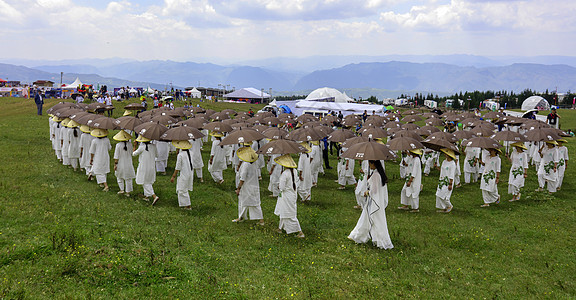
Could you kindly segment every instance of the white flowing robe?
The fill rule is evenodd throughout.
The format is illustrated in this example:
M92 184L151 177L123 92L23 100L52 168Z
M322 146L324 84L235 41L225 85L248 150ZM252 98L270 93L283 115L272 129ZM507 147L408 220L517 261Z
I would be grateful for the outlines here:
M501 169L501 160L499 156L492 157L487 155L488 156L483 156L484 168L480 184L480 188L482 192L483 199L485 203L492 203L498 201L499 197L498 191L498 187L496 181L497 173L499 173Z
M355 190L355 194L358 206L362 207L363 209L366 203L367 199L367 198L364 193L367 191L367 178L370 170L369 167L369 161L367 160L363 160L361 164L361 168L364 172L359 175L358 183L356 186Z
M88 133L82 133L80 140L81 153L80 162L80 167L85 168L85 169L90 167L90 154L89 152L92 141L96 138Z
M387 185L382 185L380 175L375 169L367 180L368 192L368 199L356 226L348 237L357 243L365 243L370 239L379 248L386 249L390 249L394 247L390 238L388 230L385 209L388 204L388 196Z
M319 174L322 163L322 153L319 145L312 145L312 150L310 154L310 155L312 159L311 164L311 168L313 184L317 183L318 174Z
M280 154L275 154L270 157L270 160L269 165L271 165L270 169L274 167L270 175L269 180L268 190L273 193L273 196L277 196L277 195L279 191L279 181L281 176L282 170L282 166L275 162L274 159L280 156Z
M298 172L302 172L302 179L298 187L299 192L301 196L305 195L307 198L310 193L312 185L312 177L309 154L303 153L300 156L298 163L298 169L297 167ZM305 200L307 199L302 199Z
M280 191L275 209L274 214L282 218L297 218L297 194L293 184L297 184L298 178L296 170L288 168L282 172L279 179L279 187ZM293 182L291 172L293 172L295 182Z
M82 132L79 129L75 128L68 131L68 136L69 134L68 141L69 141L68 156L71 159L75 159L80 158L80 140ZM77 135L75 138L74 133L75 131Z
M94 155L93 160L91 172L95 175L105 175L110 172L110 159L109 150L111 150L111 145L109 140L106 136L101 138L96 138L92 141L89 152Z
M256 162L253 163L243 162L240 167L239 172L239 178L243 183L238 196L239 200L239 207L249 207L260 206L260 193Z
M61 151L63 159L63 163L66 165L70 165L68 158L69 158L68 154L69 146L69 132L71 129L67 127L61 127L61 136L62 144Z
M53 149L57 151L61 151L62 148L61 143L61 122L55 122L52 124L53 128L52 129L54 137L52 138Z
M181 150L177 156L175 170L179 170L179 174L177 179L176 190L178 192L187 192L193 190L193 177L194 179L193 172L192 153L185 150Z
M441 199L450 199L453 189L455 184L454 179L456 175L456 164L454 160L450 161L444 160L441 165L441 167L438 186L437 185L437 190L435 195ZM450 184L450 180L454 181L452 185L452 190L449 190L448 187Z
M525 171L528 167L528 160L527 153L523 151L519 152L514 149L511 155L511 166L509 174L509 194L517 194L520 188L524 186L525 181L524 174Z
M135 171L133 165L132 157L133 147L131 141L125 141L123 142L118 142L115 147L114 155L114 159L119 161L118 162L115 173L116 178L121 179L131 179L135 178ZM127 150L123 150L125 145Z
M558 177L558 172L554 170L554 164L559 162L558 148L556 147L552 148L548 148L546 145L542 150L542 156L540 161L539 168L537 174L543 177L543 179L548 181L555 182Z
M559 146L558 149L559 160L558 167L558 173L557 188L561 187L563 181L566 168L566 165L569 159L568 152L568 150L566 146Z
M422 171L421 162L419 157L409 157L407 161L408 165L406 169L407 174L405 178L407 182L411 177L415 177L414 178L410 186L411 187L407 187L405 182L403 189L405 189L405 193L407 197L419 197L421 189L422 181L421 183L422 175Z
M215 172L222 171L226 169L227 169L226 158L225 159L226 153L226 148L222 146L221 148L220 144L221 140L214 139L212 145L211 152L211 156L213 156L212 163L212 164L208 163L208 171L211 172Z
M201 153L202 143L202 139L194 139L196 140L191 140L191 142L192 146L190 150L192 157L192 162L194 169L204 168L204 165Z
M471 173L475 174L478 173L478 165L477 160L479 159L480 155L480 148L474 147L467 147L465 150L465 154L466 154L464 162L464 168L463 168L465 173Z
M132 156L139 156L139 161L136 173L136 183L140 185L147 184L152 184L155 182L156 176L155 160L157 153L155 144L148 143L148 151L146 151L146 143L140 143L138 149L132 153Z

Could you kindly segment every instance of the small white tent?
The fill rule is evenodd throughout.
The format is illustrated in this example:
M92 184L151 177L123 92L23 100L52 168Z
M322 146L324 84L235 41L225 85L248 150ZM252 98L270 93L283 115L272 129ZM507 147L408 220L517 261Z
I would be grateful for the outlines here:
M201 93L195 86L192 90L186 91L186 95L187 94L192 98L201 98Z
M345 94L333 88L323 87L325 88L319 88L310 93L304 100L311 101L316 101L331 102L344 103L353 102L354 100Z
M75 81L74 82L70 84L65 86L64 88L69 89L76 88L80 87L83 83L80 81L78 77L77 77Z
M547 100L542 97L538 96L532 96L528 98L523 102L521 107L522 111L526 111L535 109L540 110L548 110L550 109L550 105Z

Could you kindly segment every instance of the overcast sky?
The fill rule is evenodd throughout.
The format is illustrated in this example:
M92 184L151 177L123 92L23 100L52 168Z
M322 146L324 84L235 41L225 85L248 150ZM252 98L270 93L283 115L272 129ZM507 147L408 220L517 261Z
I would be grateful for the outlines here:
M325 0L147 0L114 1L94 0L0 0L0 58L55 59L99 58L117 57L144 60L156 59L181 61L218 60L237 61L281 56L300 57L319 55L458 54L531 56L542 55L573 55L576 48L576 5L575 0Z

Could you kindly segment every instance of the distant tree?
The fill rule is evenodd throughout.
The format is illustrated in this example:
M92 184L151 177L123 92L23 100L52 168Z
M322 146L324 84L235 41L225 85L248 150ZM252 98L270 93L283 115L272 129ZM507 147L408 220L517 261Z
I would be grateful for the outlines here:
M365 100L371 103L379 103L382 101L379 101L377 97L373 96L371 96Z
M452 103L452 108L456 110L462 109L461 108L460 102L458 98L455 98Z

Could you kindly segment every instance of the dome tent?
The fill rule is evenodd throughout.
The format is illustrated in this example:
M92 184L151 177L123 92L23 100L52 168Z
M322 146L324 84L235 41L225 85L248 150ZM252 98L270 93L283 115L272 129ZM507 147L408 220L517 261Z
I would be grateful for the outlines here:
M353 102L354 100L345 94L333 88L323 87L325 88L319 88L311 92L304 100L310 101L314 101L333 102L342 103Z
M521 109L522 111L526 111L535 109L540 110L548 110L550 109L550 105L547 100L542 97L538 96L531 96L526 99L522 104Z

